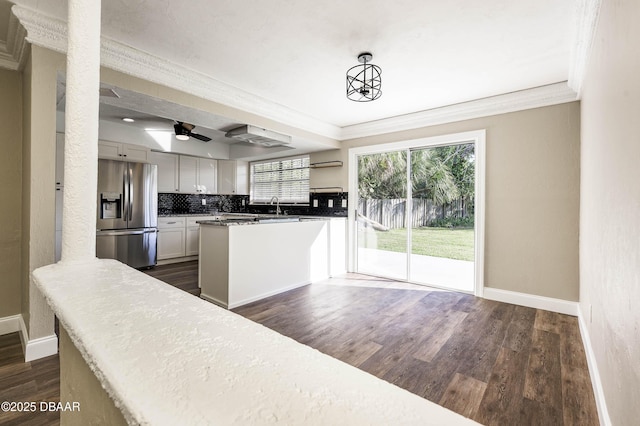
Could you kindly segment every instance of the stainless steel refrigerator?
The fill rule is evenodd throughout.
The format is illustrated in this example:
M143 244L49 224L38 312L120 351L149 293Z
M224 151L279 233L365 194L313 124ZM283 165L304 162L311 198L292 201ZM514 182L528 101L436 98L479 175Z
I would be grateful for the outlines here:
M98 163L97 226L96 251L98 258L107 258L116 259L134 268L144 268L154 266L157 260L157 166L149 164L117 161L99 159Z

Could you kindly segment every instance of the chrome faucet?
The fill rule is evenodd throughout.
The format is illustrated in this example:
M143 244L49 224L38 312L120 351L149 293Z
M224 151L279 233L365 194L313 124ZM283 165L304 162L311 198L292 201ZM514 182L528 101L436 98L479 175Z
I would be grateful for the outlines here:
M277 205L276 211L276 215L280 215L281 213L281 211L279 205L279 200L277 196L273 196L270 201L270 205L273 205L274 199L276 202L276 207Z

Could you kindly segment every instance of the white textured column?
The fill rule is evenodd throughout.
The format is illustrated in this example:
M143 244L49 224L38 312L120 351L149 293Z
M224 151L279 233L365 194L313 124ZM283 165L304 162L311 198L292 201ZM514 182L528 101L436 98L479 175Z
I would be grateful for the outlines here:
M65 139L65 185L63 205L63 224L61 262L88 260L95 259L96 229L97 154L98 148L100 59L100 30L101 0L68 0L68 40L66 82Z

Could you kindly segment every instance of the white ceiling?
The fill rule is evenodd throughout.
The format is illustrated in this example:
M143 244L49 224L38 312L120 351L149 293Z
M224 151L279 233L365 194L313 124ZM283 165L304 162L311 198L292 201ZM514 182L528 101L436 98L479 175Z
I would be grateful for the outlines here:
M568 80L576 5L574 0L458 0L336 1L302 1L278 0L246 2L227 0L162 1L158 0L102 0L102 34L116 41L199 72L209 77L319 120L340 127L372 121ZM372 51L374 63L382 67L382 98L371 103L355 103L345 98L345 71L357 63L357 54L363 51ZM66 0L16 0L14 2L66 21Z

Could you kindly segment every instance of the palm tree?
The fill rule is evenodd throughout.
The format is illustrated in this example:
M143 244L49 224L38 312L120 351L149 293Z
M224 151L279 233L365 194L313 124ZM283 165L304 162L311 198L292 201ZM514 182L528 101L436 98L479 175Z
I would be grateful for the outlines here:
M387 153L371 154L359 157L358 165L359 181L359 198L391 199L406 198L406 152L402 151L395 151Z
M372 154L359 157L358 167L359 179L359 195L362 198L391 199L406 198L407 164L407 151L395 151L386 153ZM422 198L431 199L438 204L448 203L460 196L460 192L456 184L456 180L443 156L435 149L425 149L411 152L411 170L413 198Z

